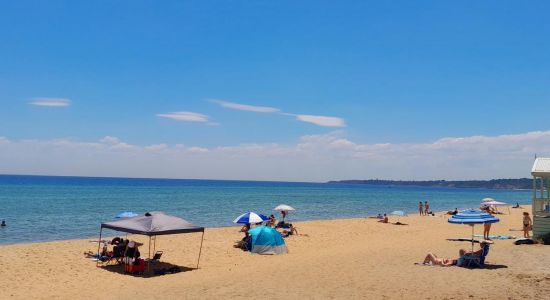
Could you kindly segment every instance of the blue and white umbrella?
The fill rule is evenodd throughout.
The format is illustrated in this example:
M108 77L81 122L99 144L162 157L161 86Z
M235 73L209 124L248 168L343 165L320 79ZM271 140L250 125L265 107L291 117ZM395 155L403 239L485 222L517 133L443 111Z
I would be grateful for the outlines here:
M244 224L255 223L259 223L265 221L269 219L267 216L261 214L257 214L253 212L249 212L243 214L236 218L233 222L236 223Z
M473 252L474 234L474 225L477 224L496 223L500 221L499 219L486 212L481 211L477 210L464 210L448 218L448 222L454 224L466 224L472 226L472 250Z
M138 214L131 212L122 212L118 214L114 217L117 218L129 218L138 216Z

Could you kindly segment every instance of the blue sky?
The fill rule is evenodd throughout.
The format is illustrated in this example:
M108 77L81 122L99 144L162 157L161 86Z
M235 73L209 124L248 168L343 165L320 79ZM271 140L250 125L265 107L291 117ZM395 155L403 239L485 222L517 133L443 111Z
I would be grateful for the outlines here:
M296 145L305 136L338 134L357 144L427 144L447 137L496 136L550 130L544 111L550 101L550 25L547 15L550 5L547 1L531 1L527 4L514 1L325 1L89 1L12 1L3 3L0 16L0 136L10 141L67 139L80 142L98 141L106 136L115 137L131 145L180 144L208 148L254 144ZM340 126L326 126L298 120L296 114L338 118ZM220 106L225 102L275 108L281 112L263 113ZM175 112L189 112L203 115L205 122L189 122L162 117ZM35 101L52 101L66 98L67 106L56 107L33 105ZM217 177L214 170L207 177Z

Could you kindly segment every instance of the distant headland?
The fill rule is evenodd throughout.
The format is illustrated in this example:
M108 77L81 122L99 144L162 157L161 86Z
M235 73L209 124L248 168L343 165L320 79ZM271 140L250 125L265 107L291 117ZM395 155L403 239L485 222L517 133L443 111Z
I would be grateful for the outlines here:
M532 189L533 180L529 178L521 178L517 179L503 179L481 180L450 181L444 180L417 181L385 180L378 179L360 180L349 180L329 181L330 184L362 184L388 186L411 186L434 187L463 188L476 188L499 189Z

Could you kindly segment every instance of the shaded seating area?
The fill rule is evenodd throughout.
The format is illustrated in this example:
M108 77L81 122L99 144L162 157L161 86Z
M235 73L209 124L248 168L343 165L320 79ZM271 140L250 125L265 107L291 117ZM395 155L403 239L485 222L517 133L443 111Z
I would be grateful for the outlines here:
M204 227L193 224L181 218L164 214L160 212L155 212L151 213L147 213L143 216L133 217L110 222L101 223L99 236L98 253L99 252L102 239L103 229L109 229L121 232L149 236L147 258L143 259L138 253L137 247L141 245L130 240L126 246L120 245L114 246L112 258L109 261L113 259L118 261L121 256L121 252L124 259L124 271L130 273L139 273L150 272L151 265L159 262L163 253L162 251L156 251L156 236L189 233L202 233L196 268L199 268L200 259L204 237ZM153 247L153 257L151 257L151 247ZM102 262L98 260L97 267ZM131 255L127 254L131 252Z
M465 254L460 257L457 264L458 266L472 268L481 268L485 266L485 259L489 252L490 248L490 244L488 243L482 243L481 249L480 250L479 255L475 254Z

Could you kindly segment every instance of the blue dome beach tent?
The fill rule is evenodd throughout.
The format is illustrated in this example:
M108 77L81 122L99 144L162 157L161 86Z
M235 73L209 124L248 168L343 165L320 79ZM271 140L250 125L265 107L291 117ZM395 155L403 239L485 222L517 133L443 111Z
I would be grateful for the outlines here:
M472 251L473 253L474 235L474 225L477 224L495 223L499 222L499 219L495 217L488 213L477 210L466 210L460 212L455 215L451 216L448 220L449 223L454 224L466 224L472 227Z
M269 218L264 215L260 214L257 214L253 212L248 212L237 217L233 222L236 223L242 224L259 223L265 221L267 221Z
M249 230L249 233L251 237L251 253L265 254L269 254L273 255L278 254L288 253L287 246L286 248L285 242L281 234L276 230L270 227L264 226L260 226Z
M122 212L116 215L115 218L119 219L122 218L129 218L138 216L138 214L132 212L128 212L128 211L126 212Z

